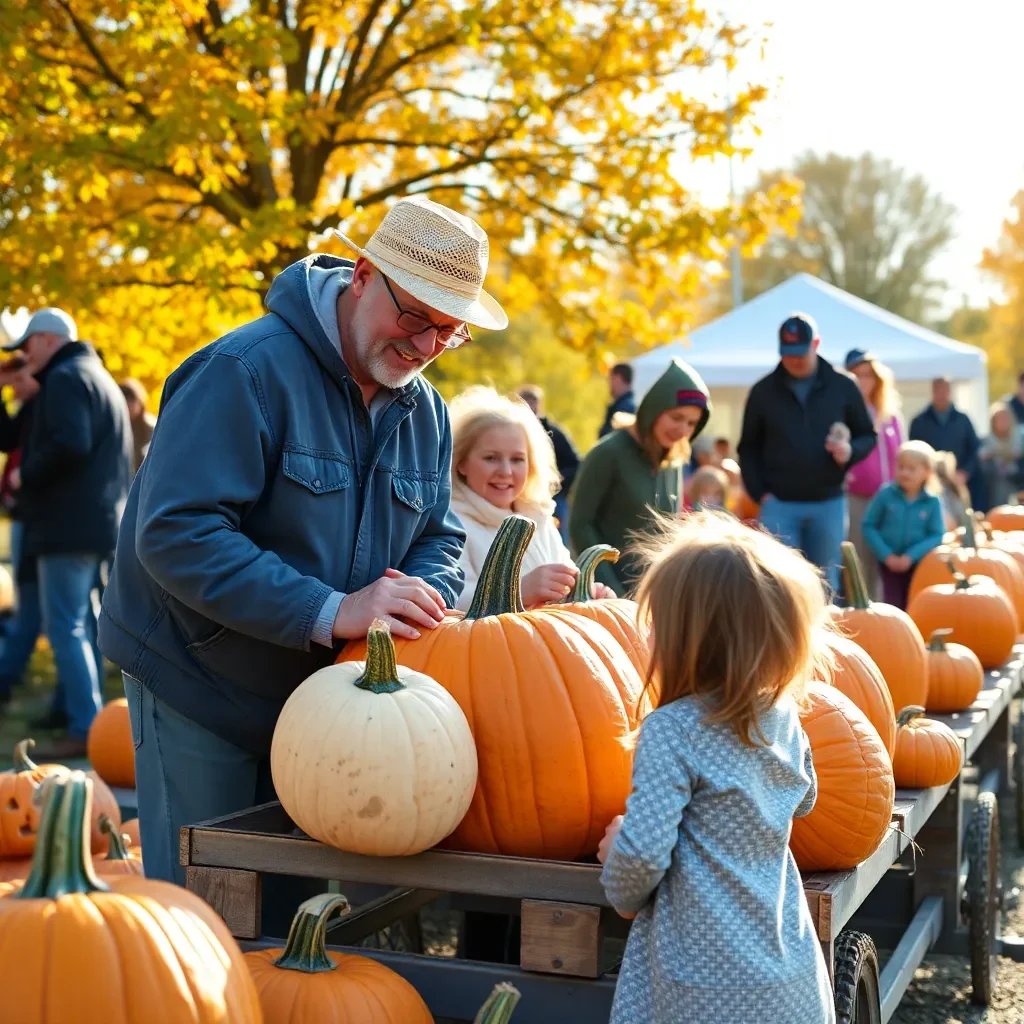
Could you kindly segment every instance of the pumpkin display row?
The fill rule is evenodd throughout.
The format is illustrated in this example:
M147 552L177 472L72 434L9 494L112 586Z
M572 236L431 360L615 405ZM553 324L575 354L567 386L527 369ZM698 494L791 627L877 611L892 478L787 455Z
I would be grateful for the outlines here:
M59 1024L82 1020L82 1007L89 1007L90 1019L150 1024L158 1006L160 1019L203 1024L321 1024L331 1021L365 1024L428 1024L434 1019L416 990L396 973L368 958L326 950L326 923L332 912L349 910L344 895L323 894L299 906L285 949L242 952L217 913L199 897L171 883L144 880L131 871L114 878L98 874L90 850L94 780L77 770L47 775L32 797L42 811L28 879L16 886L0 884L0 982L4 989L3 1018L23 1024ZM507 1024L519 998L515 988L498 984L477 1018L477 1024ZM103 817L103 830L112 838L117 835L109 818Z

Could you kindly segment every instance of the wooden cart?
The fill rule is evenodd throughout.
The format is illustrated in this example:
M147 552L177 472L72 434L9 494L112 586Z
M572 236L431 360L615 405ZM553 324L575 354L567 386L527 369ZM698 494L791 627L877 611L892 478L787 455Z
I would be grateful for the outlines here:
M521 920L521 966L480 963L455 958L362 948L358 952L378 958L415 985L437 1017L470 1021L496 981L511 980L522 993L522 1016L534 1024L607 1022L614 986L614 969L628 925L606 904L597 863L567 863L434 850L409 858L374 858L344 853L306 837L276 802L181 829L181 856L189 887L213 905L246 948L281 942L263 934L261 918L262 878L270 873L338 881L354 905L352 913L329 927L330 946L343 950L439 899L450 906L518 914ZM890 832L874 854L852 871L805 875L804 890L833 981L840 1024L888 1021L923 957L932 948L971 954L976 998L988 1000L999 945L998 830L995 796L1010 780L1010 704L1021 685L1021 649L1001 671L987 673L984 689L972 709L945 719L962 739L970 768L949 786L898 792ZM893 951L881 973L873 939ZM969 816L964 809L972 788L980 791Z

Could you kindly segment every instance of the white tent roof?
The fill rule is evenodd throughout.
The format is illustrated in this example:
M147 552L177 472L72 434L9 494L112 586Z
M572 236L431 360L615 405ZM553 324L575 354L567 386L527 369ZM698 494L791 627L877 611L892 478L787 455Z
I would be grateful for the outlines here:
M693 332L686 341L677 341L634 358L635 390L640 395L655 381L672 357L677 356L696 368L709 387L749 386L773 369L778 361L778 327L793 312L809 313L816 321L821 337L820 354L839 367L850 348L868 349L893 370L897 380L923 380L943 374L960 381L986 377L986 356L982 350L944 337L849 294L803 272Z

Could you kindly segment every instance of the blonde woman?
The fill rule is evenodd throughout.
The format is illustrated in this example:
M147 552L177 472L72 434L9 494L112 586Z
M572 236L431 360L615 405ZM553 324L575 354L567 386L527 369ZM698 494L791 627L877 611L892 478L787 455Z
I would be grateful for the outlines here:
M524 401L506 397L489 387L472 387L455 398L450 406L453 437L452 508L466 529L467 539L459 562L467 581L457 606L461 611L470 608L486 555L502 522L513 513L531 518L538 526L522 563L522 602L527 608L562 600L575 584L577 573L553 519L553 496L561 486L552 444L540 421ZM596 585L595 597L612 596L604 586Z
M864 537L862 524L868 505L882 487L894 479L897 453L903 441L903 431L899 411L899 399L892 372L871 353L860 349L853 349L846 354L845 369L855 377L876 429L878 442L869 455L848 470L845 481L849 517L848 536L855 546L864 569L865 581L872 597L878 599L881 595L881 582L877 563Z

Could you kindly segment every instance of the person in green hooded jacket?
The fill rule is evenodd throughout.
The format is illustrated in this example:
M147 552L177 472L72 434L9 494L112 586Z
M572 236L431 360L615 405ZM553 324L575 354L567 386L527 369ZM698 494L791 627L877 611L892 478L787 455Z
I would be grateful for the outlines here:
M677 514L682 508L683 468L690 455L690 443L705 428L712 409L708 389L696 371L681 360L673 359L639 404L634 421L608 434L587 454L576 475L570 519L570 533L574 554L596 544L608 544L623 552L615 564L604 562L598 567L596 578L622 596L628 594L642 572L637 558L628 551L632 534L652 524L656 513Z

